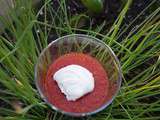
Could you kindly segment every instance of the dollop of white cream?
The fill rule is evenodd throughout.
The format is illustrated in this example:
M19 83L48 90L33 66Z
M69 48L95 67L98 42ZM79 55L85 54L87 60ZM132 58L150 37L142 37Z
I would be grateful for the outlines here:
M57 83L62 93L64 93L68 101L74 101L80 98L88 93L92 92L94 89L94 79L93 75L90 71L83 67L79 65L77 65L71 64L73 65L69 65L58 70L53 76L53 81L54 79Z

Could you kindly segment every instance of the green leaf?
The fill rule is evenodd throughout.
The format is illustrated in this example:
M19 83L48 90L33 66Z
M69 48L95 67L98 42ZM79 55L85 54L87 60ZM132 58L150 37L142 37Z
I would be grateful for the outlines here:
M81 0L84 5L85 6L89 9L88 10L92 11L90 12L98 13L102 12L103 8L103 0Z

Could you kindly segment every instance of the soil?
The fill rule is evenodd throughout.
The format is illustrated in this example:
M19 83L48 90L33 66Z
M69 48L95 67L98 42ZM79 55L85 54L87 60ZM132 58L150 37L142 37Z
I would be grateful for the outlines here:
M88 18L80 20L80 24L78 27L78 28L87 29L91 27L94 28L101 25L104 21L105 22L105 26L104 27L100 32L100 33L105 34L107 33L114 22L117 18L119 14L124 6L126 2L126 0L104 0L104 8L102 12L98 14L93 13L88 11L86 7L81 3L81 0L68 0L66 1L67 11L69 16L73 16L81 14L84 14L88 16L89 18L88 20ZM124 19L123 25L127 26L128 25L134 20L136 16L144 10L149 4L153 2L153 0L133 0L133 1ZM129 32L133 27L139 24L152 12L160 5L160 2L158 1L157 1L142 14L130 27L119 39L120 40L122 40ZM52 2L50 3L55 11L58 9L59 5L59 0L52 0ZM55 34L55 31L49 35L48 42L50 42L59 37ZM44 17L43 15L39 17L40 20L45 18ZM76 33L84 33L82 32L76 31L78 32ZM65 33L64 34L65 36Z

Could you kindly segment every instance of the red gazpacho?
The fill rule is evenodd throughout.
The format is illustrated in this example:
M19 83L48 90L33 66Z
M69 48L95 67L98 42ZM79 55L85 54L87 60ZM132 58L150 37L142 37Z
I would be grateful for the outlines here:
M54 61L53 62L50 66L47 72L46 78L44 79L42 84L45 95L45 97L50 104L63 111L68 112L81 113L92 112L103 106L108 100L110 100L113 90L111 89L110 88L110 84L108 79L107 72L103 67L99 61L93 57L92 57L89 55L81 53L70 53L61 56ZM55 72L64 67L68 65L72 65L73 64L79 65L89 70L93 75L95 82L94 90L75 101L68 101L65 96L60 90L55 80L53 80L53 76Z

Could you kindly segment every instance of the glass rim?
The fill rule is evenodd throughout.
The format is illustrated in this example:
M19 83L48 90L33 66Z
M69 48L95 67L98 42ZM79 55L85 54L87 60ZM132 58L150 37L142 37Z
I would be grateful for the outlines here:
M120 89L122 80L122 72L120 63L117 57L111 48L105 43L101 40L97 38L90 35L80 34L69 34L71 35L66 35L58 38L49 43L41 52L37 60L37 62L35 66L34 73L34 81L37 89L40 96L44 101L47 105L48 105L53 109L58 112L62 113L66 115L78 117L92 115L99 112L103 110L108 106L110 105L117 95ZM115 62L116 62L118 70L118 84L117 89L114 94L110 100L105 102L104 105L103 105L97 109L94 110L90 112L77 113L64 111L58 108L49 102L48 101L41 90L41 89L38 84L37 75L37 69L40 59L48 48L50 48L52 44L56 43L56 42L65 38L73 37L77 37L75 36L81 37L88 38L96 41L102 44L106 47L107 47L107 48L109 52L112 56L113 57Z

